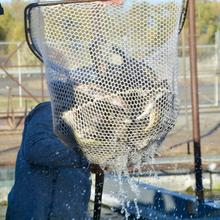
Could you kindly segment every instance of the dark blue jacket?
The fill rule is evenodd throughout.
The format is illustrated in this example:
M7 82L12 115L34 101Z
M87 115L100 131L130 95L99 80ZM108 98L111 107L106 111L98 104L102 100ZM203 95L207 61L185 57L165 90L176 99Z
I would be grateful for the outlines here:
M65 147L53 132L51 106L50 101L39 105L26 117L22 143L17 157L15 179L14 185L8 197L8 207L6 216L6 220L80 220L84 220L89 218L87 213L91 184L87 161L77 152L77 146L73 146L73 149Z

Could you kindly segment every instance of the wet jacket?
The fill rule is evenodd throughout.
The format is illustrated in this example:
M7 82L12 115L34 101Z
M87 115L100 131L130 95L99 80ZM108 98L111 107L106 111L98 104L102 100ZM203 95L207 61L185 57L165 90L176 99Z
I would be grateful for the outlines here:
M67 147L53 134L51 106L49 101L39 105L27 116L23 133L22 143L17 157L15 177L15 183L8 197L8 207L6 216L6 220L84 220L89 218L87 212L90 195L90 190L91 184L87 161L78 153L76 144L74 144L73 149Z

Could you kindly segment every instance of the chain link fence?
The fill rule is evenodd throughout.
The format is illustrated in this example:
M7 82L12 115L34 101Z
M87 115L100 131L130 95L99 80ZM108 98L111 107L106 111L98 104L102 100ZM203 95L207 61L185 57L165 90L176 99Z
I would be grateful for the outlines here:
M31 108L41 101L46 100L49 98L47 87L44 76L45 72L43 64L33 56L24 42L0 42L0 98L0 112L6 113L10 102L13 106L15 112L19 112L24 111L25 106ZM220 59L219 54L220 46L216 44L217 45L198 45L198 61L200 106L202 108L208 108L219 107L220 103L220 65L219 61ZM179 66L180 70L179 81L179 90L181 109L190 108L191 104L190 97L190 77L189 54L189 50L188 46L181 46L179 48ZM11 75L15 80L10 77ZM26 93L29 91L30 94Z
M38 103L49 99L49 96L45 79L45 70L43 64L33 56L25 42L0 42L0 114L1 118L15 118L17 114L24 116L29 111ZM217 116L220 108L220 55L220 49L219 38L220 34L216 33L216 44L210 45L198 45L198 63L199 91L201 116L201 131L202 135L206 135L218 126ZM179 46L179 82L178 86L180 102L180 112L175 129L171 132L164 145L167 146L179 146L191 139L191 101L190 78L189 53L189 48L183 39L182 42ZM219 141L215 140L213 146L219 146ZM189 153L189 143L187 151L185 147L180 149ZM209 141L208 146L213 142ZM179 153L174 152L176 156ZM217 135L213 138L216 139ZM16 127L14 124L12 127Z
M26 108L29 109L33 108L38 102L48 99L48 94L44 76L44 68L42 63L41 63L33 56L25 42L0 42L0 93L0 111L2 114L8 112L12 107L14 112L23 112Z

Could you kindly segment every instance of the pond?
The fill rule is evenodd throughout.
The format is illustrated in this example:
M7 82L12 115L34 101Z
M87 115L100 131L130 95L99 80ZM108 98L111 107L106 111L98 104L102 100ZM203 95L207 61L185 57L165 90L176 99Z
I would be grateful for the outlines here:
M101 216L101 220L123 220L124 218L123 216L116 212L115 212L112 210L106 207L102 207ZM7 206L0 205L0 220L5 220L5 214ZM93 203L90 203L89 208L90 214L91 212L90 216L94 215L93 214Z
M203 218L199 218L199 219L219 219L220 213L220 205L217 201L212 202L208 201L203 204L200 210L205 210L203 215L198 213L198 209L196 205L196 201L194 196L192 196L164 189L157 186L146 184L142 182L137 182L136 179L133 185L128 184L129 180L126 178L122 178L122 182L119 182L117 177L107 174L105 176L105 180L103 196L103 204L106 205L102 207L102 211L101 220L122 220L126 218L119 213L112 210L109 206L115 202L117 197L120 193L121 186L125 193L126 191L127 201L132 201L126 208L129 213L136 215L139 213L147 219L158 219L156 220L173 219L174 215L177 219L190 219L194 218L198 219L198 216ZM0 201L7 201L7 195L11 188L13 184L14 180L14 167L8 167L6 168L0 168ZM0 206L0 220L4 220L5 213L7 206ZM90 216L94 215L93 214L93 207L94 203L90 202L89 207ZM134 188L138 188L139 194L134 194ZM213 192L211 196L215 198L219 198L219 194L218 196ZM130 218L133 220L136 218Z

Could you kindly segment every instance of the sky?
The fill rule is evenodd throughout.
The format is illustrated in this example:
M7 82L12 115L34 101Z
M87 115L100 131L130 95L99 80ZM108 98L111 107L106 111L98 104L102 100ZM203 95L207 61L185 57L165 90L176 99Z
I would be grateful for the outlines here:
M11 2L11 0L0 0L0 3ZM24 0L28 2L28 1L32 1L30 0Z
M3 3L3 2L10 2L11 0L0 0L0 3ZM161 1L167 1L167 0L153 0L153 2L161 2ZM30 0L26 0L26 1L30 1ZM141 0L141 1L143 1ZM168 1L170 1L168 0ZM137 2L139 2L137 1Z
M12 0L0 0L0 3L9 2Z

